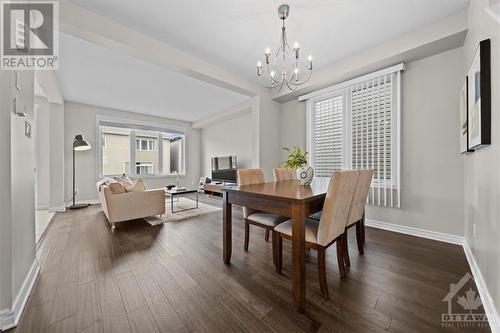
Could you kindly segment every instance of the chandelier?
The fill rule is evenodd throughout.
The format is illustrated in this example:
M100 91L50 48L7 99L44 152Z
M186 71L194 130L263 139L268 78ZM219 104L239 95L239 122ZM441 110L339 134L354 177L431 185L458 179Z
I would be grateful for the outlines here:
M278 92L285 86L292 91L305 83L310 79L312 72L312 57L310 54L305 63L300 57L300 46L298 42L295 42L292 49L287 41L285 22L289 15L289 7L286 3L278 7L279 18L283 21L281 30L280 43L274 55L269 47L265 51L265 65L260 60L257 64L257 75L260 82L266 80L265 86L273 89Z

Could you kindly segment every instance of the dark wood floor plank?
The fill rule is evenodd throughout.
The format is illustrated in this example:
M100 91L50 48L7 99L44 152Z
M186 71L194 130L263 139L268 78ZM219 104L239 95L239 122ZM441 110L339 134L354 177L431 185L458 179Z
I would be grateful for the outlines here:
M121 296L124 303L126 312L130 313L146 306L146 301L140 288L139 287L135 277L131 272L126 272L116 277L120 291Z
M161 290L156 280L151 275L146 273L147 274L142 274L136 277L139 285L145 297L146 301L158 327L161 332L186 332L185 328L177 314Z
M78 287L76 282L63 285L59 285L55 296L52 310L51 323L54 323L72 316L75 316L77 311L77 291Z
M150 311L146 308L141 308L127 314L130 324L133 333L155 333L159 332L159 330Z
M97 289L96 281L92 281L78 286L78 292L77 297L78 301L77 306L77 310L76 325L78 332L92 325L100 319L100 307Z
M111 258L102 258L97 261L96 267L97 279L97 284L100 306L101 310L100 313L104 332L130 332L131 330L126 314L125 308L121 296L115 276L113 272Z

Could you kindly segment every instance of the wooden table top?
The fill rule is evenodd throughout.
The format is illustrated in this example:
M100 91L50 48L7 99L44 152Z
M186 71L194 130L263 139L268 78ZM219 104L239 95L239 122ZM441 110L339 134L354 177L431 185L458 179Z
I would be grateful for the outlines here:
M227 186L220 189L225 192L242 192L246 194L254 194L257 196L263 196L277 198L282 200L297 201L301 201L305 202L326 196L330 178L315 178L309 186L300 185L298 181L294 180L278 182L269 182L258 184L238 186Z

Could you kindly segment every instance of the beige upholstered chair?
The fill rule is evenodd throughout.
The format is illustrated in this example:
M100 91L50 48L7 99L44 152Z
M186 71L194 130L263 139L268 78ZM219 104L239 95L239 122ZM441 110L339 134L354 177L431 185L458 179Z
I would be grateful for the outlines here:
M373 176L373 169L368 169L366 170L359 170L359 175L355 194L354 195L346 225L345 236L346 241L345 256L345 262L347 266L350 266L349 253L348 255L347 239L348 229L355 225L356 227L356 234L358 250L361 255L364 254L363 246L364 238L364 227L365 209L367 198L372 180Z
M251 224L266 229L266 241L269 241L269 231L273 232L273 248L274 250L276 234L273 229L280 223L283 222L288 218L277 215L255 210L247 207L243 207L243 213L245 220L245 235L244 250L248 252L249 238L249 225ZM262 169L238 169L238 185L248 185L264 183L265 181ZM275 257L273 255L273 261L275 261Z
M323 211L319 223L315 220L306 218L305 225L306 247L314 249L318 251L318 268L321 293L324 298L328 300L328 294L326 274L325 250L336 241L337 243L337 259L341 277L345 277L346 273L344 262L344 233L358 178L358 170L351 170L349 171L335 171L332 176L323 206ZM282 238L291 239L292 233L292 221L290 220L278 225L274 230L278 233L276 249L276 271L281 274L282 264Z
M286 168L274 168L273 171L275 183L276 182L291 180L297 180L296 174L294 170Z

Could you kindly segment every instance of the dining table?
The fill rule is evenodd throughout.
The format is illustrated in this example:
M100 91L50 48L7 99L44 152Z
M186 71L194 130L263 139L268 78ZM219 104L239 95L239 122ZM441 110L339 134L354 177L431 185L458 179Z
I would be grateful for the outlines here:
M292 289L294 306L298 312L304 312L306 291L305 236L305 218L310 215L321 210L325 199L330 178L314 178L310 185L302 185L296 180L276 182L268 182L257 184L237 186L226 186L222 188L223 196L223 262L230 265L232 249L232 205L245 206L256 210L288 217L292 220Z

